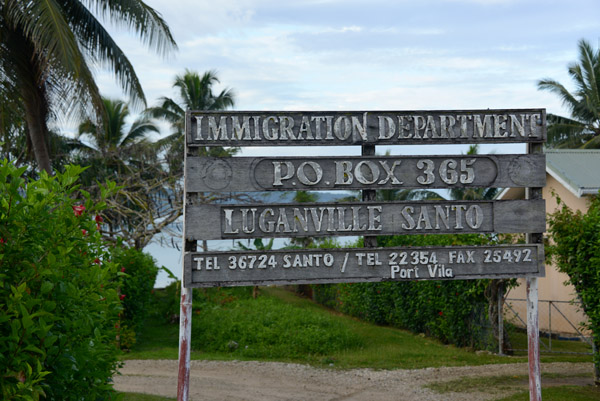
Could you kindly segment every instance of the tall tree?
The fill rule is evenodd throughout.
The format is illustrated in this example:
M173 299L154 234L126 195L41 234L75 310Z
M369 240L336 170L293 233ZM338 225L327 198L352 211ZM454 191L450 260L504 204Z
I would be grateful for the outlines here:
M139 164L139 159L148 143L147 136L152 132L158 133L159 129L146 115L136 119L126 130L127 124L126 120L130 114L129 106L123 101L119 100L103 99L104 116L99 122L89 119L80 124L78 134L79 143L78 150L91 160L98 162L104 171L92 168L95 179L103 178L116 179L119 174L125 174L126 170Z
M171 139L180 138L184 132L185 111L188 109L195 110L224 110L234 106L235 101L232 89L223 89L217 96L213 92L213 86L220 82L215 70L207 71L201 77L197 72L186 69L184 74L176 76L173 85L178 91L179 99L177 100L167 97L163 97L159 98L159 105L148 110L155 118L162 118L171 124L174 132L170 137Z
M29 141L39 168L51 173L51 156L49 150L49 120L60 115L71 116L80 116L92 113L101 114L103 103L91 70L90 65L105 65L111 70L126 93L136 104L145 104L145 97L140 83L131 63L103 26L96 16L127 27L135 32L143 42L158 52L163 54L175 48L175 43L167 26L159 14L141 0L108 1L104 0L56 0L52 1L36 0L5 0L0 3L0 75L5 83L0 89L3 98L9 97L22 102Z
M172 170L182 171L183 162L185 113L187 109L208 111L225 110L234 106L235 96L232 89L225 88L218 94L213 93L214 85L220 82L214 70L208 71L200 76L197 72L186 69L183 75L176 75L173 86L178 91L178 98L159 97L159 105L148 109L148 113L153 117L163 119L171 125L173 133L157 142L157 146L167 150L167 159ZM235 149L224 149L220 147L200 148L201 154L211 156L227 156L235 153Z
M580 40L578 44L579 50L579 60L568 65L568 71L575 86L575 92L569 92L564 85L550 78L540 80L537 85L539 89L549 91L556 94L570 113L570 117L559 116L552 114L548 114L548 139L546 146L560 148L600 148L600 50L594 50L586 40Z
M140 117L130 124L126 121L130 113L127 105L124 101L103 99L105 112L101 121L87 120L80 124L76 154L79 158L74 160L90 167L81 176L82 181L87 190L94 195L99 189L96 182L107 180L115 181L119 188L114 195L105 199L109 207L98 220L104 236L114 240L119 236L130 246L141 250L151 241L154 235L162 231L181 215L181 205L172 201L180 189L179 178L171 176L163 166L163 162L152 147L148 137L150 133L159 131L156 125L146 116Z
M172 125L172 134L158 141L157 146L160 151L164 151L167 166L172 175L182 175L184 155L184 145L185 113L187 109L212 111L217 110L224 110L234 106L234 92L230 89L223 89L219 94L215 94L212 87L219 82L215 71L207 71L201 77L197 72L186 69L184 74L176 76L173 86L178 91L178 98L160 97L159 105L148 109L147 113L153 117L163 119ZM218 157L225 157L234 154L237 148L207 147L197 149L199 155ZM198 202L209 202L214 200L234 197L238 199L246 197L244 194L230 195L215 193L201 193L198 198ZM207 251L207 243L204 239L202 243L203 250Z

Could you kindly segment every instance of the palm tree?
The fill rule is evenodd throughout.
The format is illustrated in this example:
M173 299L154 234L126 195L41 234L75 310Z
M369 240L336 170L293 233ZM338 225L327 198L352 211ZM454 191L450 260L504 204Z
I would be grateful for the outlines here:
M558 95L565 107L569 110L571 117L564 117L551 114L548 115L548 147L565 148L600 148L600 50L594 50L586 40L580 40L578 45L579 49L579 61L568 65L568 71L575 85L575 90L572 94L560 83L549 78L541 80L537 84L539 89L549 91Z
M89 167L82 173L81 180L87 191L95 194L99 189L96 184L107 179L115 181L119 188L116 194L106 200L109 207L103 214L104 224L102 233L109 239L120 237L131 246L142 250L152 239L154 235L160 232L179 217L181 213L181 207L173 204L173 198L179 194L173 184L176 180L166 172L158 156L148 140L148 135L153 132L159 133L158 127L146 116L141 116L129 125L126 120L130 114L129 107L125 102L118 100L103 99L104 116L100 122L89 119L80 124L77 143L73 145L79 162Z
M2 97L22 102L27 132L39 169L51 172L51 160L48 145L49 136L48 121L61 115L70 116L101 115L103 103L94 79L90 65L107 65L129 97L137 104L145 104L145 97L137 76L130 62L96 17L95 13L132 29L142 41L160 53L165 53L177 47L166 24L158 13L140 0L105 1L101 0L68 0L54 1L32 0L5 0L0 3L0 76L5 83L0 88Z
M154 118L161 118L170 123L175 132L170 136L174 139L183 136L184 131L185 113L186 109L211 111L212 110L223 110L234 106L234 92L230 89L223 89L216 97L213 91L213 85L220 82L214 70L205 72L201 77L197 72L186 70L183 75L176 75L173 87L177 88L179 96L179 102L167 97L163 97L159 98L159 106L148 109Z
M185 74L176 76L173 87L177 89L179 97L177 101L168 97L160 97L158 106L150 108L146 111L153 117L163 119L172 125L173 133L157 142L158 146L163 149L167 148L167 158L172 169L179 171L182 167L183 159L184 137L185 113L187 109L194 110L204 110L208 111L223 110L233 107L235 102L233 89L223 89L217 96L213 92L213 86L219 82L216 71L207 71L201 77L197 72L186 69ZM225 150L221 147L213 147L200 150L204 155L215 156L227 156L234 153L235 149Z
M183 170L184 148L185 113L187 109L198 110L223 110L234 106L234 92L230 89L224 89L216 96L213 91L213 85L219 82L215 71L207 71L201 77L197 72L186 69L183 75L176 75L173 87L177 89L179 95L177 100L167 97L160 97L159 105L148 109L146 113L153 117L162 119L170 123L174 133L156 142L157 151L164 151L167 165L172 175L181 175ZM237 150L236 148L208 147L199 149L200 155L219 157L225 157L234 154ZM207 241L203 240L201 245L205 252L208 248ZM211 194L205 200L214 199L221 195Z
M115 179L117 175L124 173L127 168L138 168L139 160L148 144L147 137L151 132L159 133L158 127L146 116L139 117L125 130L127 118L130 114L129 107L124 101L107 99L103 99L104 117L99 124L89 119L80 124L77 137L79 141L77 150L89 159L99 161L109 178ZM98 172L94 171L95 176L99 179Z

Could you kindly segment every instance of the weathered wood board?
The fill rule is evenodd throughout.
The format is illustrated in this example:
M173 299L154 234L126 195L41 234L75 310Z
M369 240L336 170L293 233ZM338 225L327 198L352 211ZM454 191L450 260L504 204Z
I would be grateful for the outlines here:
M508 109L504 110L455 110L433 111L329 111L322 112L262 111L191 111L187 114L186 133L188 146L301 146L324 145L331 146L373 144L387 145L430 144L446 144L545 142L546 136L546 109Z
M442 156L390 156L368 157L267 157L253 158L245 157L223 158L188 157L186 163L186 187L188 192L220 191L340 190L361 189L385 189L479 187L489 187L498 188L531 186L543 187L546 181L545 166L545 154L533 155L472 155Z
M203 240L282 237L377 235L450 233L520 233L543 232L545 228L545 200L513 200L509 201L449 201L387 202L383 203L373 202L279 204L229 205L187 205L185 220L185 237L190 240Z
M424 280L447 280L493 278L507 278L538 275L543 269L543 247L539 245L504 245L496 246L417 247L413 248L372 248L292 250L203 253L185 253L185 287L239 286L250 285L357 282Z

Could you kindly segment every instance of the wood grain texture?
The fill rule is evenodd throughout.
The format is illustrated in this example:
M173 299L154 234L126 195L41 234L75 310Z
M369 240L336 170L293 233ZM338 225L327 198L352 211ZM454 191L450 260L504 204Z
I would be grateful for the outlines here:
M287 284L396 281L477 279L484 278L501 278L538 275L544 258L542 246L537 245L420 247L408 248L368 248L259 251L192 253L186 253L184 258L185 268L190 274L186 276L186 286L197 287Z
M330 146L376 144L385 145L501 143L544 142L546 138L546 109L514 109L492 110L389 111L253 111L219 111L215 112L193 111L187 114L186 129L186 142L188 146L306 146L321 145Z
M187 239L202 240L256 238L357 235L380 235L448 233L515 233L542 232L545 228L545 200L512 200L510 201L471 201L368 202L326 203L230 205L187 205L185 220L185 235Z
M342 157L261 157L257 158L243 157L224 158L188 157L185 176L187 191L192 192L217 191L235 192L258 191L394 189L417 189L483 187L501 188L534 186L543 187L546 181L545 166L545 154L529 155L486 155L412 156Z

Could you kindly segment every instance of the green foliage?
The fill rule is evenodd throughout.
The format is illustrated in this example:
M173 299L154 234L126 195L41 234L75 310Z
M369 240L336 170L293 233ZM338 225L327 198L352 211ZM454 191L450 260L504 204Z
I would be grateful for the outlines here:
M100 21L110 22L134 32L141 41L163 54L175 48L175 43L167 26L160 14L140 0L114 1L89 0L53 1L22 1L6 0L1 3L2 15L0 21L0 73L2 80L0 87L0 96L13 104L19 104L7 110L9 119L13 121L24 120L26 124L27 144L34 153L40 169L51 172L50 156L47 144L49 137L48 122L58 116L77 117L83 113L92 112L98 117L102 107L99 88L91 71L98 65L107 66L130 98L137 104L145 104L145 98L141 85L132 65Z
M179 322L178 317L180 312L181 290L181 282L178 280L172 282L163 289L159 291L154 291L154 296L152 300L153 304L151 313L159 316L160 320L166 323L174 323L175 321ZM194 290L195 295L196 290Z
M357 347L362 345L360 338L348 330L342 323L322 314L316 314L310 310L283 303L271 297L260 297L252 300L252 287L231 289L214 289L198 292L195 296L193 321L192 349L206 351L228 352L236 356L254 358L298 358L313 355L324 355L339 350Z
M589 319L585 326L592 331L597 350L600 345L600 267L600 206L600 198L593 196L586 214L579 211L574 212L570 209L558 198L559 209L554 213L549 215L548 223L553 242L548 248L548 252L555 262L559 270L569 275L569 282L575 288L583 309ZM596 351L594 358L595 366L600 367L600 354ZM598 382L600 377L595 377Z
M437 338L443 342L461 346L484 347L487 339L480 327L485 326L487 301L484 294L487 280L455 281L388 282L326 285L314 286L314 293L316 301L340 311L373 323L390 325ZM489 238L478 235L429 235L427 236L399 236L378 238L378 245L383 246L414 246L437 245L441 246L489 243Z
M543 400L562 401L590 401L597 400L600 396L600 392L597 386L578 386L569 385L565 386L555 386L544 388L542 388L542 393L541 395ZM523 391L503 398L498 401L527 401L531 399L530 396L529 391Z
M109 253L96 229L95 214L104 206L102 202L94 202L87 194L77 190L76 182L81 167L67 166L64 173L51 177L43 173L38 181L26 182L22 176L25 168L18 169L6 161L0 163L0 388L2 400L36 400L40 398L63 400L101 399L112 394L111 378L117 366L118 350L115 346L116 326L121 308L118 291L119 281L116 265L110 261ZM83 197L83 202L74 202L75 195Z
M538 88L552 92L560 98L564 107L570 112L570 117L566 117L550 114L548 116L547 146L551 148L587 148L596 149L600 148L600 50L592 47L589 42L582 39L578 42L579 60L568 65L568 71L576 90L570 93L565 86L559 82L549 78L538 81Z
M159 270L153 257L143 252L133 248L127 248L115 247L112 251L113 260L123 277L120 291L120 295L124 309L121 316L122 325L120 335L120 343L122 348L129 348L135 341L137 335L142 329L142 324L151 308L153 287Z

